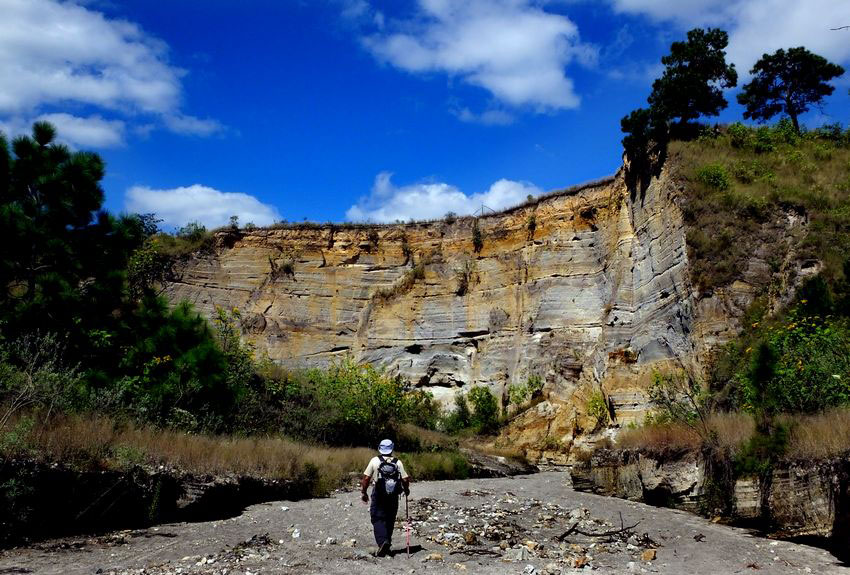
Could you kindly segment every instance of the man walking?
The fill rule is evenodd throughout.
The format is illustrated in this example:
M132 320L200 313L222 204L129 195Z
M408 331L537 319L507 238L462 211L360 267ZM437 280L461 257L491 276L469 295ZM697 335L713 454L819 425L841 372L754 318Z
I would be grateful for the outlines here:
M391 549L391 543L395 520L398 508L399 495L403 492L406 498L409 494L409 476L399 458L393 457L394 445L390 439L384 439L379 446L379 456L373 457L366 468L361 479L361 499L365 504L370 501L367 491L370 483L374 480L370 510L371 520L378 549L375 556L382 557L388 555Z

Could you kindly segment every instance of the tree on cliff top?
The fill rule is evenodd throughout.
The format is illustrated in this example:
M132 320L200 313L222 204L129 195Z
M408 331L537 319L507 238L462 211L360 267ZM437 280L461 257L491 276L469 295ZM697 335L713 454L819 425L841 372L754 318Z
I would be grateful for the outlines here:
M743 86L743 92L737 96L739 103L745 106L744 118L766 121L778 114L783 112L789 116L797 132L800 132L798 117L809 110L810 105L819 105L825 97L831 95L835 89L827 82L845 73L843 68L810 51L803 47L798 47L787 50L781 49L772 54L764 54L751 70L753 80Z
M722 90L737 86L737 73L733 64L726 64L725 49L728 44L728 33L719 29L696 29L688 31L686 41L673 43L669 54L661 59L666 68L661 78L656 79L648 101L653 113L670 121L678 119L679 124L685 124L702 116L714 116L728 106Z
M729 42L726 31L715 29L704 30L697 28L688 32L686 41L673 43L669 54L661 59L666 68L661 78L655 80L652 91L648 99L649 107L635 110L621 120L621 129L626 135L622 142L626 152L634 161L644 157L649 142L666 143L671 123L677 121L678 126L684 126L701 116L715 116L729 104L723 96L723 89L737 86L737 74L734 65L726 63L724 50Z

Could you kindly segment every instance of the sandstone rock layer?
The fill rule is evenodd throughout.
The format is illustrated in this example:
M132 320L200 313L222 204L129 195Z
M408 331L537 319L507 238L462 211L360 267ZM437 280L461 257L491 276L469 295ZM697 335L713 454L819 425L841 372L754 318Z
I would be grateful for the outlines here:
M213 254L193 257L182 266L181 279L166 290L173 301L186 299L211 318L217 306L240 309L245 337L276 363L291 367L324 365L345 356L382 366L448 402L457 391L484 384L502 398L508 385L526 382L532 374L543 379L545 401L518 418L512 435L517 444L531 446L548 437L549 444L570 444L577 429L590 425L583 409L589 395L602 390L617 421L628 422L641 417L648 407L644 392L655 370L677 367L699 370L715 345L736 332L737 319L753 297L756 288L743 281L707 296L695 293L689 280L685 227L678 200L682 190L665 169L643 192L628 187L622 173L590 185L560 191L505 212L472 219L378 226L294 226L243 232L219 232Z

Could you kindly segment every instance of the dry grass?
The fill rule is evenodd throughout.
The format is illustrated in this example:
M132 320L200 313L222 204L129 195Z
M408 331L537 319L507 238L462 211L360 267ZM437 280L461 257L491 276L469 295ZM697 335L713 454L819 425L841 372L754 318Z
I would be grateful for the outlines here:
M784 422L790 425L791 431L786 456L791 459L824 459L850 453L850 408L836 408L820 414L804 416L785 417Z
M783 415L778 418L778 422L787 426L790 430L788 446L784 456L793 460L817 460L850 454L850 408L834 408L821 414L807 415ZM626 449L637 449L656 454L669 454L698 451L702 445L702 439L693 429L680 424L647 425L646 426L624 430L617 439L617 446ZM708 420L708 426L716 435L720 448L733 455L756 434L755 422L751 414L739 413L713 413Z
M351 474L361 472L375 452L366 448L335 448L298 442L282 437L243 437L192 435L179 431L164 430L118 422L106 417L93 415L67 415L52 417L48 423L21 415L0 432L0 457L24 456L52 462L62 462L82 469L121 469L137 464L166 467L189 473L211 475L231 474L282 480L303 478L305 474L318 472L319 493L324 493L345 483ZM433 431L421 441L433 448L432 452L401 455L414 472L415 479L438 479L467 476L466 459L451 449L451 440ZM438 451L442 446L447 446L448 450Z
M719 447L730 453L736 453L743 444L752 438L755 433L755 420L750 414L741 412L730 412L728 413L715 413L710 415L707 422L710 430L716 434Z
M657 454L674 454L698 451L703 443L700 436L692 429L682 424L674 424L652 424L623 430L617 438L616 446L625 449L635 449Z
M703 437L697 430L681 423L668 423L647 425L623 430L617 439L617 446L626 449L637 449L658 454L669 454L686 453L699 451L703 445ZM707 419L708 430L716 437L719 447L731 453L736 452L742 444L751 438L755 432L755 424L753 418L748 413L713 413Z

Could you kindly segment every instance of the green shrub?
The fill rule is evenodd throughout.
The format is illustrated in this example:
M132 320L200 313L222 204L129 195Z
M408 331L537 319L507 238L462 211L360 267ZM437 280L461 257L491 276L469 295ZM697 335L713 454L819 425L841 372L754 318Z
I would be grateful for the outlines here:
M471 420L472 427L479 433L488 434L496 432L500 426L499 409L495 396L490 391L487 387L480 386L471 388L469 394L469 400L473 409Z
M585 407L586 413L591 417L595 419L597 428L607 425L609 418L609 414L608 403L604 395L601 391L594 391L587 400Z
M704 166L697 171L697 179L705 185L716 190L726 190L730 188L730 181L726 170L724 166L720 164L709 164Z
M845 319L826 319L816 316L802 316L793 311L785 321L767 330L761 341L750 349L751 359L738 373L736 379L740 383L739 402L743 409L756 413L803 412L812 413L850 402L850 330Z
M521 406L538 394L543 389L543 380L538 374L531 374L526 382L522 384L513 384L508 387L508 396L509 404L516 406Z
M459 393L455 395L455 405L453 410L447 415L443 419L441 426L444 431L451 434L456 434L471 426L471 414L467 400L465 395Z
M483 248L483 238L482 233L479 226L478 219L475 219L473 224L472 233L472 237L473 245L475 253L480 253Z
M740 122L736 122L727 128L727 133L732 147L741 149L750 147L752 140L752 130Z
M757 129L755 133L755 138L753 148L756 153L763 154L769 153L775 151L776 147L773 131L768 127L763 126Z

